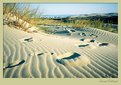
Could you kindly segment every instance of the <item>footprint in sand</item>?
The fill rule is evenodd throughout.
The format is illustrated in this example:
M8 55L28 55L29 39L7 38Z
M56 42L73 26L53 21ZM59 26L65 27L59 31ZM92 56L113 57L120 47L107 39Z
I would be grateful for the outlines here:
M24 62L25 64L25 60L23 59L24 60L14 62L9 64L9 65L2 69L4 70L8 68L12 68L23 64Z
M89 58L85 56L78 53L68 53L58 56L61 58L57 59L56 60L57 63L67 66L66 65L74 66L77 65L81 66L85 66L89 64L90 64L90 62Z
M20 38L20 42L30 42L34 41L33 38L34 37L26 37L21 39Z

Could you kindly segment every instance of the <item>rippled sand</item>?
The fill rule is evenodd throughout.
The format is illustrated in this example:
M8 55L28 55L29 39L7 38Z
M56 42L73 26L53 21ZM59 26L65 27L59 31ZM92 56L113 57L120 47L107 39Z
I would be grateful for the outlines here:
M67 36L60 36L48 34L42 32L34 33L27 33L23 31L15 29L15 28L4 25L4 57L3 64L4 78L105 78L112 77L117 78L118 76L118 46L117 48L118 40L118 35L116 34L100 30L94 29L89 29L84 32L93 33L95 33L99 37L95 39L100 43L104 42L108 42L110 44L107 46L100 46L99 47L97 43L89 43L88 40L83 42L78 39L66 37ZM79 45L87 44L88 42L90 46L83 47L79 47ZM30 41L28 40L25 41L25 39L29 39L30 37Z

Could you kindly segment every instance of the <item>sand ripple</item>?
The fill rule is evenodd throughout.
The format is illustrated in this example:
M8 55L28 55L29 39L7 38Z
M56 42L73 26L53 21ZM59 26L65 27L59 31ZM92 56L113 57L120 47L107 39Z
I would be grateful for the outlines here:
M8 27L9 26L4 26L4 62L3 60L4 66L4 76L6 78L106 78L110 77L117 78L118 76L118 47L117 49L118 41L118 35L116 34L104 31L91 28L92 29L85 30L85 33L94 33L99 36L95 40L101 42L106 42L110 44L112 44L111 45L103 47L95 46L95 49L93 49L85 47L81 48L77 46L83 43L80 40L66 37L51 35L43 33L27 33L23 32L23 31ZM29 42L28 41L24 41L24 39L28 37L32 37L33 40ZM25 62L21 64L19 64L21 60L25 60ZM6 68L9 65L12 67ZM76 52L76 56L74 56L75 54ZM12 66L12 65L16 65L14 66Z

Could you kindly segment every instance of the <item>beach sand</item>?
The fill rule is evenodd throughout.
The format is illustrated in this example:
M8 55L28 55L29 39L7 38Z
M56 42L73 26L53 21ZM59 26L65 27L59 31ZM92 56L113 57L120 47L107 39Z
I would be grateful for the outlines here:
M87 40L83 41L80 41L80 39L72 38L66 37L68 36L63 36L48 34L45 33L40 31L37 33L29 33L13 28L15 27L10 27L6 25L4 25L4 46L3 69L4 75L3 73L4 78L107 78L111 77L116 78L118 77L118 46L117 48L118 42L118 35L116 34L92 28L93 29L89 29L84 33L88 32L89 33L94 33L99 36L96 39L99 43L97 43L98 42L90 43L89 40L91 38L86 38ZM110 44L107 46L99 46L99 44L100 43L104 43L106 42ZM83 47L79 46L84 44L88 44L87 46ZM81 35L80 38L82 38Z

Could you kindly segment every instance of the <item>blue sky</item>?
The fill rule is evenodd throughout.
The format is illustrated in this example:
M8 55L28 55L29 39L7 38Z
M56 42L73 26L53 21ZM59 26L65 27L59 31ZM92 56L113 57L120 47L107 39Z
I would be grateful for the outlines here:
M111 4L31 4L32 9L33 8L35 8L39 7L39 10L43 12L43 15L67 15L65 14L72 15L84 14L97 13L110 13L114 12L117 13L118 11L118 4L113 4L109 3Z

